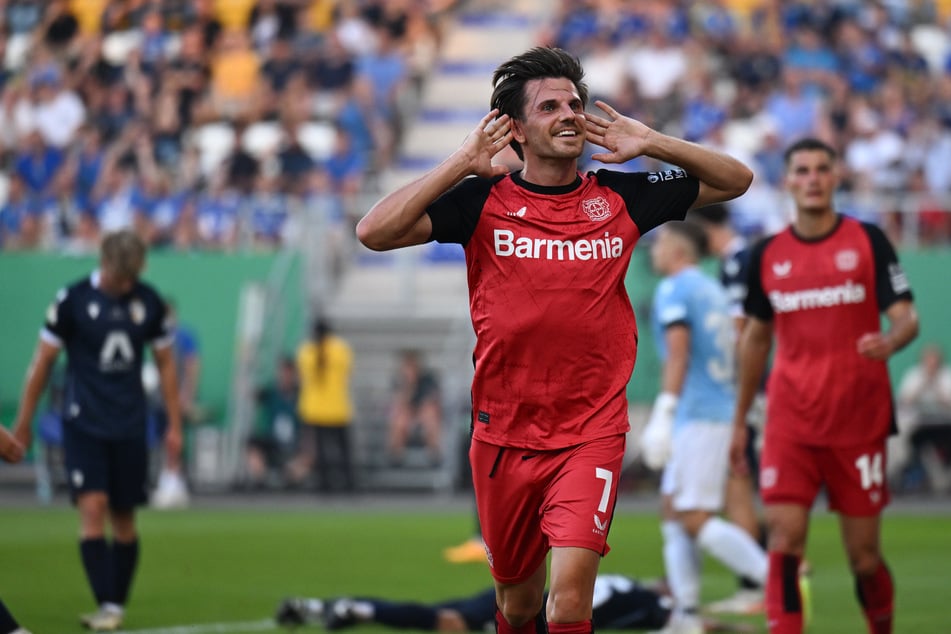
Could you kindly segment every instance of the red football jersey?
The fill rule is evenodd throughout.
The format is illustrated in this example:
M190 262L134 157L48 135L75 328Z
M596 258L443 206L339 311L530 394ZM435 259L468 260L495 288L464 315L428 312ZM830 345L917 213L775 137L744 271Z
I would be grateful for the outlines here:
M660 172L628 174L603 170L578 177L570 186L542 187L525 182L516 173L492 179L468 178L429 207L435 240L463 244L466 256L471 316L477 338L472 392L474 437L486 443L546 450L566 447L597 438L629 431L626 390L636 359L637 327L624 282L634 244L647 231L668 219L682 219L698 193L698 181L678 169Z
M881 330L880 313L896 301L912 297L908 281L888 240L879 228L842 216L831 234L816 240L803 240L790 228L757 244L751 255L749 290L745 305L748 315L773 323L776 341L775 356L767 386L767 436L777 435L808 445L840 446L877 441L887 436L894 422L891 386L886 362L867 359L856 350L860 336Z

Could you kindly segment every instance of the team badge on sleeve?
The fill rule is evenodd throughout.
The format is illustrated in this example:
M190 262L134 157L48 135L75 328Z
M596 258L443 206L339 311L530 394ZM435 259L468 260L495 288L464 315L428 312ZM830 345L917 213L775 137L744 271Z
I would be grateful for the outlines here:
M893 291L897 294L900 294L908 291L910 287L907 276L898 262L889 264L888 271Z

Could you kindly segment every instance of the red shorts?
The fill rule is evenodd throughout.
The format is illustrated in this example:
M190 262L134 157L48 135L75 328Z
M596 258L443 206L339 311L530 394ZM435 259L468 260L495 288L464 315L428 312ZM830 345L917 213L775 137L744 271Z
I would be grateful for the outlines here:
M473 440L469 452L478 514L491 572L496 581L507 584L522 582L531 577L543 563L551 547L584 547L604 555L608 552L607 537L615 506L618 482L625 449L625 434L589 441L563 450L541 451L499 446Z
M767 435L760 463L760 489L764 504L779 504L790 503L811 507L821 486L826 487L829 509L851 516L877 516L889 502L889 494L885 477L886 441L882 441L846 447L827 447L807 445Z

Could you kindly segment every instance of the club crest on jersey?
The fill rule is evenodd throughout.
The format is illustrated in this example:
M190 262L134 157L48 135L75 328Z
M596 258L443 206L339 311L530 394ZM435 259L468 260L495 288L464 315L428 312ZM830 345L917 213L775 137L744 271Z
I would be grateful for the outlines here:
M599 196L599 197L582 201L583 210L587 215L591 221L602 221L611 216L611 212L609 204L604 198Z
M776 262L772 264L772 271L776 278L786 278L791 272L792 262L788 260L784 262Z
M87 307L87 311L91 319L96 320L100 313L100 306L95 302L90 302Z
M859 256L858 252L852 249L845 249L836 253L834 257L837 269L844 271L851 271L857 268L859 261Z
M136 299L130 303L129 310L131 320L137 325L142 324L145 318L146 311L144 305L141 301Z

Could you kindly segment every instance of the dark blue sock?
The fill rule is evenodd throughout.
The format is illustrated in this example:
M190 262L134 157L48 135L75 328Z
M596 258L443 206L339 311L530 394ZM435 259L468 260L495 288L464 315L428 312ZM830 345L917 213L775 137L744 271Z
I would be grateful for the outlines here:
M80 551L84 569L97 604L100 605L105 602L114 602L112 570L110 559L110 550L105 539L101 537L92 539L84 539L80 541Z
M114 602L123 606L127 601L137 565L139 554L139 541L137 538L127 543L116 541L112 541L112 560L115 583L115 593Z
M399 603L376 600L367 600L374 608L374 622L391 627L408 629L429 630L435 630L437 622L437 610L432 607L420 604L410 603Z
M0 600L0 634L10 634L19 628L19 624L4 604L2 600Z

